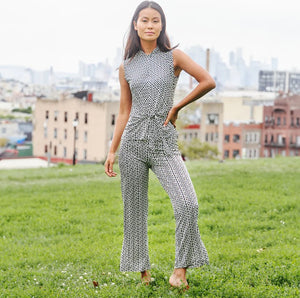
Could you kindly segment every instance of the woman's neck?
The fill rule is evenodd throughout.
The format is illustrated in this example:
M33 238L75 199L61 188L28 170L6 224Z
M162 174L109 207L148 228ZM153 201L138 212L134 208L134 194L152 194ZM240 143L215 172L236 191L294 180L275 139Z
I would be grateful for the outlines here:
M153 51L157 46L157 40L149 42L141 40L140 43L141 43L141 47L144 53L147 54L147 55L152 53Z

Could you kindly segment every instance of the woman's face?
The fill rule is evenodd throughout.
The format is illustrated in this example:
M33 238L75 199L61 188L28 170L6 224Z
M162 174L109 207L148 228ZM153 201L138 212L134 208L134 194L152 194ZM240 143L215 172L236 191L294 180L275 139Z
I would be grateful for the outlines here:
M156 10L152 8L146 8L142 10L141 10L138 17L137 22L134 22L134 27L137 32L137 33L141 40L147 41L151 41L156 40L159 36L162 29L162 24L161 17L160 13Z

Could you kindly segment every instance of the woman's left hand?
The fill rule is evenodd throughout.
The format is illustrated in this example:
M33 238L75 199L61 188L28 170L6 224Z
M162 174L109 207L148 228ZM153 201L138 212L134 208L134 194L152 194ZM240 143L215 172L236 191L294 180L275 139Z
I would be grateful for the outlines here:
M164 123L164 126L166 126L170 121L172 125L176 128L176 121L178 116L178 112L179 112L177 108L173 107L172 107L168 114L168 115Z

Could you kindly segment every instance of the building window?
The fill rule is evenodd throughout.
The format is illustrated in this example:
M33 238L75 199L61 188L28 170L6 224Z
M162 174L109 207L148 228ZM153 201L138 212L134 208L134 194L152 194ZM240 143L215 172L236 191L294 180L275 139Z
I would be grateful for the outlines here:
M279 117L277 117L277 125L281 125L281 118Z
M295 118L291 117L291 126L294 126L294 119Z
M58 117L58 111L54 111L54 121L57 121Z
M44 137L47 138L48 134L48 128L46 127L44 127Z
M208 134L207 132L205 135L205 139L207 143L208 141L208 137L209 139Z
M66 141L67 137L67 129L64 129L64 138Z
M286 117L284 117L283 120L283 125L286 125Z
M230 141L230 135L226 134L228 135L225 135L224 139L225 143L229 143Z
M84 160L87 160L87 151L88 150L84 149L84 157L83 155Z
M88 113L85 113L84 122L86 124L88 124Z
M238 143L240 139L240 135L236 134L234 134L233 138L233 142ZM251 143L251 140L250 141Z
M265 143L269 142L268 141L268 135L266 133L265 138Z
M84 142L87 142L88 138L88 133L86 130L84 133Z
M66 112L64 112L64 122L68 122L68 113Z
M44 152L47 153L48 153L48 145L45 145L44 148Z
M215 133L211 132L210 137L211 142L213 142L214 138L214 134Z
M233 156L234 158L238 158L239 156L239 150L233 150Z
M300 126L300 118L298 116L296 119L296 125L299 126Z
M111 125L114 126L115 124L115 114L113 114L111 120Z
M258 134L256 133L254 133L254 142L257 142L258 138Z
M76 111L75 118L78 122L79 120L79 113L77 112Z
M274 137L275 136L271 135L271 139L270 142L273 143L274 143Z
M54 149L54 154L56 157L57 153L57 146L55 144Z
M54 137L56 140L57 136L57 128L54 128Z
M225 150L224 153L224 158L229 158L229 150Z
M217 114L207 114L207 124L212 124L217 125L219 121L218 122L219 115Z
M63 150L64 150L63 156L64 156L65 159L67 156L67 148L65 146Z
M46 110L45 117L47 119L49 119L49 112L50 111Z

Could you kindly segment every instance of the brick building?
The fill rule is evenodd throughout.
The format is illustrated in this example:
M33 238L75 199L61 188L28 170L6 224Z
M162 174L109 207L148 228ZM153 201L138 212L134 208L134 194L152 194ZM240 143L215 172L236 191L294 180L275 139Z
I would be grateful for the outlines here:
M242 154L242 127L240 124L230 123L224 125L223 130L224 135L223 138L223 158L225 159L240 158Z
M274 157L278 155L285 156L300 156L300 95L294 95L292 96L281 96L276 99L273 106L264 107L264 118L262 136L263 134L262 148L261 155L264 157Z

